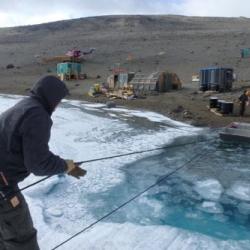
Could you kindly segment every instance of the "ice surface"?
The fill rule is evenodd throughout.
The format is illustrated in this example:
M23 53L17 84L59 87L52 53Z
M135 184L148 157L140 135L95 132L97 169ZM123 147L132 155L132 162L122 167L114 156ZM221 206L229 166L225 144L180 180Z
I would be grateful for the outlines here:
M87 104L86 103L81 105L88 107L97 108L106 107L106 105L104 104L99 104L97 103L93 104L89 104L91 103Z
M53 191L54 188L61 183L65 182L64 181L65 176L54 176L45 181L40 183L40 184L35 186L31 188L26 190L26 195L31 196L29 197L47 196L45 195ZM29 182L30 180L30 184L40 179L41 178L31 178L33 177L29 178L20 184L20 187L23 187L29 184L28 180Z
M159 185L113 216L106 222L102 222L59 249L127 249L212 249L250 249L248 222L248 188L246 184L237 182L237 178L227 175L228 169L237 173L243 173L246 178L248 166L243 165L240 160L235 157L231 157L231 153L238 150L237 154L243 156L248 154L240 148L226 151L226 155L231 161L226 165L221 153L213 159L220 168L216 169L211 163L211 155L205 165L203 160L189 166ZM25 195L31 210L35 225L38 229L39 244L42 250L50 249L119 205L146 187L152 184L163 175L181 165L199 151L199 146L191 146L138 155L133 155L115 159L84 164L83 166L88 172L86 177L79 181L67 176L55 176L36 186L25 191ZM106 109L104 105L90 104L84 102L64 100L62 105L53 115L53 126L50 144L52 151L66 158L78 161L102 157L163 146L173 143L179 144L192 140L196 140L195 136L203 131L182 123L173 121L168 118L156 113L119 108ZM20 97L0 97L0 112L15 104ZM20 186L24 186L42 178L31 175ZM229 187L219 177L223 169L223 176L228 177L226 183Z
M129 114L129 116L133 116L138 117L145 118L153 122L167 122L173 125L180 126L181 126L194 129L194 128L187 124L181 123L183 122L174 121L169 118L165 116L154 112L146 111L131 110L123 108L113 108L109 109L104 109L107 110L115 112L121 112L127 114Z
M165 250L199 250L203 249L210 250L226 250L249 249L249 241L235 242L237 241L223 241L212 239L203 235L190 233L186 231L166 226L139 226L131 223L117 224L103 223L98 225L94 229L89 230L78 238L60 248L60 249L65 250L71 249L72 250L82 249L101 250L129 250L133 249L140 250L150 249Z

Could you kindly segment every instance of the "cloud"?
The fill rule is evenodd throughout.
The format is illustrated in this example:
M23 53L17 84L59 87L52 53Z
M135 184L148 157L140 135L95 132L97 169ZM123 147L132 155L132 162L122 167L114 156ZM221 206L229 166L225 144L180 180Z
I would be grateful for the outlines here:
M178 7L178 12L182 12L184 15L201 16L214 16L233 17L237 17L241 16L250 17L249 9L250 7L250 1L248 0L237 0L239 1L231 0L208 0L204 1L198 0L186 0L181 3Z
M197 16L243 16L250 17L249 9L250 7L250 0L208 0L204 1L200 0L122 0L63 0L45 0L41 1L27 0L9 0L0 2L0 27L24 25L48 22L89 16L104 15L129 14L173 14Z

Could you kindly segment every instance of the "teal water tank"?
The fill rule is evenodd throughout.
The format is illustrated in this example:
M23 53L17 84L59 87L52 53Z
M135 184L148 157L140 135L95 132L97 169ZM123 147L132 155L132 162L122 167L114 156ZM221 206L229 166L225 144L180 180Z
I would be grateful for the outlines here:
M241 49L241 58L250 58L250 48L243 48L245 49Z
M82 65L79 63L67 62L65 63L58 63L57 66L57 72L58 76L59 74L74 75L79 75L81 72Z

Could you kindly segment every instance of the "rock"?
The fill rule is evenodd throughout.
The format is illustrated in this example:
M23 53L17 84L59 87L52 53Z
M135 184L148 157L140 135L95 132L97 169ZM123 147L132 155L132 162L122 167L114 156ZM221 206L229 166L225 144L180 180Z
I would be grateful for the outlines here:
M179 113L184 111L184 110L183 106L180 105L178 106L174 109L171 111L174 113Z
M165 55L167 53L165 51L161 51L157 54L160 56Z
M13 64L8 64L6 67L6 69L11 69L15 67Z
M214 94L216 93L216 91L210 90L206 91L205 92L203 95L203 98L205 98L209 97Z
M116 107L116 103L113 101L108 101L106 104L107 108L115 108Z
M188 110L184 110L183 113L183 118L188 119L192 119L193 118L193 114L189 111Z
M192 120L189 124L193 126L200 127L206 127L207 125L208 124L202 121L198 121L203 118L200 117L195 118L198 120Z

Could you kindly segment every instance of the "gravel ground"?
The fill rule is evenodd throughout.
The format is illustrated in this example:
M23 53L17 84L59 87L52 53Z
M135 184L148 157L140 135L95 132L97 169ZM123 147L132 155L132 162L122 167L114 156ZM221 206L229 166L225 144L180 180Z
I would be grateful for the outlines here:
M70 48L75 47L84 50L92 47L96 48L95 53L86 59L83 65L83 73L87 74L88 80L74 81L67 83L72 93L71 98L96 102L105 102L109 100L103 97L93 98L86 95L92 84L104 82L116 63L130 71L153 72L157 70L168 70L177 73L183 84L183 89L155 96L148 96L144 99L138 99L130 101L122 100L114 100L119 105L123 105L132 108L146 109L162 113L174 119L184 121L199 126L210 126L217 127L224 126L233 121L250 121L250 110L246 111L246 117L239 119L237 99L244 89L250 87L250 80L249 59L241 60L240 55L240 48L250 47L250 19L241 18L188 17L180 16L107 16L86 18L38 25L0 29L0 67L1 71L0 88L0 93L27 94L32 84L45 74L55 74L56 63L43 63L43 58L59 55L64 55ZM234 68L237 75L237 80L231 93L218 94L198 93L198 85L191 83L192 74L198 73L200 68L214 65ZM210 95L216 95L223 99L235 101L235 110L233 115L228 117L220 117L210 112L207 108ZM14 68L6 69L7 64L13 64Z

